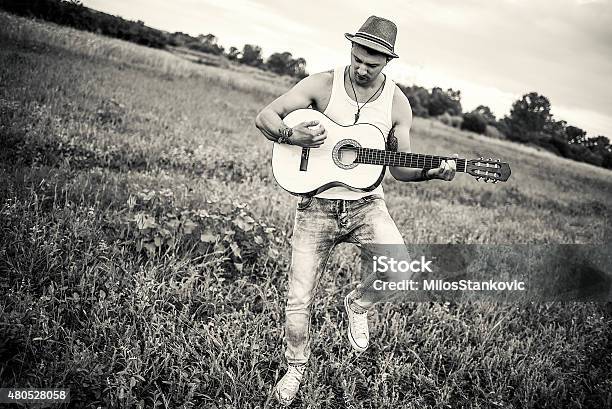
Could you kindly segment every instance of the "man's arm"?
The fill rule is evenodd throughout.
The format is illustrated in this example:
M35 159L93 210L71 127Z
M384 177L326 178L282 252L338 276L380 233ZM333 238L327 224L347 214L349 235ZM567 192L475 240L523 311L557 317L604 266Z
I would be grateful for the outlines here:
M292 111L302 108L306 108L315 102L316 93L327 92L331 85L328 84L328 73L320 73L306 77L287 92L276 99L262 110L255 119L255 125L264 135L268 139L272 141L276 141L280 135L280 130L289 127L283 123L282 119ZM308 121L299 124L293 128L293 136L289 139L289 143L304 147L318 147L322 145L328 133L318 121Z
M394 125L389 137L389 145L397 147L396 151L411 152L410 143L410 130L412 123L412 110L409 101L403 92L396 85L393 101L393 108L392 117ZM418 182L433 179L440 179L449 181L453 179L456 171L456 163L453 159L448 161L443 161L440 167L428 170L426 180L422 176L422 169L409 168L405 167L389 167L391 175L398 181L411 182Z

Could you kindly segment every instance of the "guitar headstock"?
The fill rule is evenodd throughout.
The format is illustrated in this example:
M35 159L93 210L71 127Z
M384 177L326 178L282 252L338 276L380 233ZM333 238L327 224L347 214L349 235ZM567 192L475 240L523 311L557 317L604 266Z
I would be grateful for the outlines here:
M503 182L507 181L511 174L511 170L509 164L504 162L500 162L499 159L484 159L483 157L466 161L466 172L475 177L478 182L481 178L486 182L496 183L501 181Z

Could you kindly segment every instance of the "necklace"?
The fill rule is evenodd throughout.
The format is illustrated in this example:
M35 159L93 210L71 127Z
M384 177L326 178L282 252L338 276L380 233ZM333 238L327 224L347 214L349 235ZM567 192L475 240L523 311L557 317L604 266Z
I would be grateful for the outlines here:
M369 102L371 101L374 96L378 93L385 84L386 82L386 75L383 74L384 78L383 82L380 86L370 98L360 106L359 105L358 98L356 94L355 88L354 88L350 71L350 67L349 66L348 72L351 85L355 97L355 101L357 105L357 111L355 115L355 120L354 124L356 124L359 119L360 114L360 110Z

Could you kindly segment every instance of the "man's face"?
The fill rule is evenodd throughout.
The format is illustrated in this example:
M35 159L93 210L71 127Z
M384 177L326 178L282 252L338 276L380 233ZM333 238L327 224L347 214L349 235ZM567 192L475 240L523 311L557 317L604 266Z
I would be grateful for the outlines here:
M384 55L374 52L370 53L368 49L357 44L353 44L351 51L351 68L353 72L353 78L355 82L360 85L367 85L376 79L386 65L387 63L387 59Z

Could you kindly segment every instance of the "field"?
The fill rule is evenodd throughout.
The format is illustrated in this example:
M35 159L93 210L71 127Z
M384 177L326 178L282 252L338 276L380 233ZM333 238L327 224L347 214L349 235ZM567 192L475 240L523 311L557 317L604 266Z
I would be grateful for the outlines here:
M269 164L271 146L253 125L258 110L289 87L287 80L246 71L194 64L170 53L0 13L0 386L70 387L73 407L255 408L275 407L270 390L284 372L282 324L290 239L296 201L275 184ZM421 303L379 306L371 317L372 347L357 357L346 340L342 298L358 281L354 248L343 244L335 251L320 288L313 315L313 358L294 408L603 408L612 406L612 311L603 303ZM608 170L570 161L531 148L458 131L434 121L415 118L412 150L442 155L456 152L465 157L498 157L511 162L513 174L508 184L480 184L464 174L453 181L401 184L386 178L384 187L389 210L408 243L602 243L612 197L612 174Z

